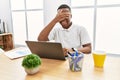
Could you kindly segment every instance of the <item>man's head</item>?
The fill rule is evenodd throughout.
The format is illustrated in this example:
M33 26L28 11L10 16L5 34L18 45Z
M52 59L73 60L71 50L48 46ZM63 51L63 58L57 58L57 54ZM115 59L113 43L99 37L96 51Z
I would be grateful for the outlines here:
M57 10L65 8L69 9L70 13L71 12L71 8L67 5L65 4L63 4L59 6Z
M72 17L71 13L71 9L68 5L64 4L63 4L59 6L57 10L58 13L61 13L66 15L68 15L64 17L64 20L60 21L60 23L64 29L65 28L68 29L71 24L71 17Z

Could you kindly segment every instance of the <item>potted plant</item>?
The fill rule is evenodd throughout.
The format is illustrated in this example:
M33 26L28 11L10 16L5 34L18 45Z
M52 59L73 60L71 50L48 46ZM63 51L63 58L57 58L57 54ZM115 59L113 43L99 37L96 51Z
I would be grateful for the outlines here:
M29 55L28 55L23 58L22 65L27 73L28 74L34 74L38 72L40 68L41 62L41 60L39 56L35 54L31 54Z

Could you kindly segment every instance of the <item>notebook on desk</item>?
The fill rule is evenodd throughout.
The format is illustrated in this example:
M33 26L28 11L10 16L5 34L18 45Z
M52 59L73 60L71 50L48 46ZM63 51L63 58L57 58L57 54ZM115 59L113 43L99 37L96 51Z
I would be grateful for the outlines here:
M61 43L53 42L39 41L25 41L31 52L38 55L42 58L56 59L61 60L65 60L65 58L62 47Z

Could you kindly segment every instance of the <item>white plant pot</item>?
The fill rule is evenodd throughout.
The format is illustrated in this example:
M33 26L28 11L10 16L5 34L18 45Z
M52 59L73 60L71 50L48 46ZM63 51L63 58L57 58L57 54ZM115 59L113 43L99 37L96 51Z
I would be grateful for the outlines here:
M25 72L28 74L33 74L37 73L40 69L40 66L37 66L37 67L29 69L27 68L25 68Z

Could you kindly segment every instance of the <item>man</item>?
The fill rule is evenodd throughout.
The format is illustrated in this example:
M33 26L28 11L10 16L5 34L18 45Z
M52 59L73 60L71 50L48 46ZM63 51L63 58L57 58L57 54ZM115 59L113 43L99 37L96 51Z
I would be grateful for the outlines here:
M60 42L62 44L63 50L65 54L66 55L68 51L72 51L73 48L75 48L79 51L87 54L90 53L91 53L91 42L88 34L85 28L74 24L72 23L71 18L72 18L71 9L68 5L64 4L63 4L59 6L57 10L57 14L55 18L42 30L38 37L39 42L40 41L44 41L55 40L56 42ZM60 23L61 26L59 27L53 27L57 24L55 23Z

